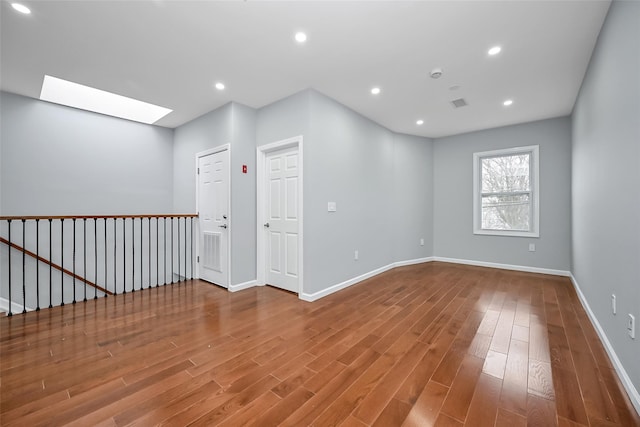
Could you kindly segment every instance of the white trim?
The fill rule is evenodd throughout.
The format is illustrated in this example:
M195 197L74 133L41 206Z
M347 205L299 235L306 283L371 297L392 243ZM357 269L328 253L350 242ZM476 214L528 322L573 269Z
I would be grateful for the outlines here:
M298 232L298 294L300 299L304 299L303 287L304 279L303 269L304 263L303 250L304 246L303 201L303 190L304 186L303 181L303 165L304 161L303 150L303 136L299 135L294 137L260 146L256 150L256 182L257 198L256 233L257 254L256 261L257 273L256 286L264 286L266 281L266 262L264 230L265 206L265 166L266 158L268 153L274 151L297 146L299 161L298 167L299 173L298 197L299 205Z
M522 271L530 273L549 274L557 276L571 277L571 272L563 270L555 270L547 268L534 267L530 267L522 265L500 264L489 262L431 256L432 257L419 258L402 261L397 261L392 263L344 281L312 294L304 293L300 293L300 299L306 301L312 302L331 294L342 290L372 277L390 270L393 268L436 261L454 264L474 265L480 267L498 268L504 270L509 270Z
M495 230L478 229L474 230L474 235L487 235L509 237L517 237L538 238L540 233L523 231L507 230Z
M196 183L195 187L196 199L196 213L199 213L199 175L198 171L199 165L199 159L208 155L215 154L221 152L228 151L228 177L227 175L228 183L227 195L228 211L228 217L227 221L228 225L227 248L227 272L226 277L227 285L226 287L228 290L231 282L231 257L232 237L231 228L232 224L231 199L231 144L227 143L219 146L196 153L195 160L195 177ZM200 279L200 263L196 261L200 255L200 233L199 216L196 222L196 234L198 237L195 245L196 249L195 275L194 278Z
M387 265L371 271L324 289L318 292L312 294L304 293L300 294L300 299L305 301L312 302L365 280L394 268L398 267L424 263L433 261L433 257L424 257L426 258L421 258L396 262Z
M235 292L250 288L255 287L257 282L256 280L251 280L249 281L234 285L229 285L228 290L231 292Z
M293 137L260 146L256 148L258 152L269 153L267 152L275 151L291 147L300 146L303 140L302 134L297 136Z
M318 292L312 294L304 293L300 294L299 298L305 301L312 302L331 294L356 284L367 279L380 274L394 268L394 263L384 266L361 275L337 284L324 289Z
M405 266L436 261L450 263L502 269L560 276L567 277L571 277L570 271L524 266L460 259L433 256L429 257L394 262L384 266L334 285L312 294L304 293L300 293L300 299L311 302L346 288L367 279L397 267ZM258 286L265 284L258 281Z
M470 260L449 258L445 257L433 257L433 261L468 265L510 270L553 275L568 277L571 275L570 271L544 268L518 265L504 264L489 262Z
M25 308L22 304L19 304L13 301L11 303L11 310L12 314L21 314ZM0 311L2 311L8 313L9 311L9 300L5 298L0 297ZM35 309L27 306L26 309L28 311L34 311Z
M473 153L473 233L477 235L488 235L512 237L521 237L538 238L540 234L539 223L540 211L539 198L539 145L533 145L531 146L518 147ZM530 208L530 215L533 220L530 231L512 230L493 230L483 229L481 226L482 217L481 216L481 173L480 162L483 158L498 157L518 154L522 153L531 153L531 163L530 170L532 198Z
M638 413L640 414L640 394L633 384L606 335L604 331L590 307L586 298L582 292L580 286L572 273L570 277L579 299L599 337L621 381L633 405Z
M406 266L424 263L434 261L434 257L426 257L424 258L413 259L411 260L400 261L393 263L393 266L396 267Z
M571 273L569 271L523 266L477 261L432 256L423 258L395 262L334 285L312 294L302 293L300 299L311 302L346 288L376 275L380 274L393 268L436 261L443 262L477 266L536 273L555 275L569 277Z

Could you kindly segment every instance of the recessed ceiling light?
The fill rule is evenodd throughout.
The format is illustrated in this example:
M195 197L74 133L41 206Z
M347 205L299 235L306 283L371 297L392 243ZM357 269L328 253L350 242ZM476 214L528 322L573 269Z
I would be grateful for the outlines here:
M488 54L494 56L492 55L496 55L501 52L501 47L499 46L495 46L490 49L489 48Z
M416 123L417 125L421 125L425 122L424 121L420 119L421 120L417 120Z
M40 99L46 101L94 112L130 120L150 124L155 123L173 110L116 94L57 78L45 75L41 92Z
M371 89L371 93L375 95L378 95L381 91L382 90L378 87L375 87Z
M225 89L225 85L223 83L219 82L218 82L216 83L215 84L215 88L218 90L223 90Z
M21 13L26 14L30 14L31 12L31 10L29 8L22 4L18 3L11 3L11 5L13 8L15 10Z
M513 100L512 100L508 99L510 100L505 100L503 103L504 106L509 106L513 104Z
M307 35L303 32L297 32L295 35L295 40L299 43L304 43L307 39Z

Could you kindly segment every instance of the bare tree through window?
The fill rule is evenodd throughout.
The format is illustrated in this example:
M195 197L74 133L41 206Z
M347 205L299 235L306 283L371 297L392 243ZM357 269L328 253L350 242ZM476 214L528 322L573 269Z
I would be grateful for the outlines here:
M531 181L530 177L531 153L522 153L520 154L481 158L481 188L482 210L481 224L482 229L497 230L529 231L531 227Z

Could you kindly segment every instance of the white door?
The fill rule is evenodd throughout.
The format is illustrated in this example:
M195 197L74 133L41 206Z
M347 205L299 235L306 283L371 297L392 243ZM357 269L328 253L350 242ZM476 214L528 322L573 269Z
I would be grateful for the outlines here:
M228 287L228 276L229 202L229 150L218 152L198 157L198 198L199 230L198 263L200 279L208 281L224 287Z
M267 221L264 225L266 236L265 258L266 264L266 284L274 286L297 293L299 292L299 265L298 255L299 233L299 208L300 204L298 199L299 171L298 147L292 147L267 153L265 166L266 180L265 198L266 204L266 215Z

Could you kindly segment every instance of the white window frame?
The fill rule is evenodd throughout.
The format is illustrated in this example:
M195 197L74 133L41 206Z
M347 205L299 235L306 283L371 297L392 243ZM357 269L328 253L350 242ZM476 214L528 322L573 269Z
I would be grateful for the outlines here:
M473 234L486 235L524 237L539 237L539 145L518 147L506 149L473 153ZM512 230L495 230L482 228L482 160L486 158L513 155L519 154L530 154L530 181L531 185L530 226L530 231Z

